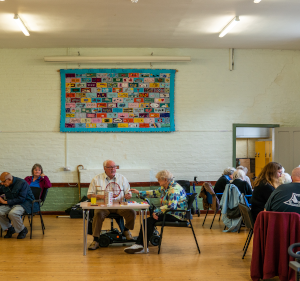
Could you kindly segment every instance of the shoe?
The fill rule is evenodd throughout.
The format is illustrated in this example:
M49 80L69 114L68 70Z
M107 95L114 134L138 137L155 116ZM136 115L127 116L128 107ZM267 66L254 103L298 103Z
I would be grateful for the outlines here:
M125 230L122 234L126 237L126 240L133 240L133 238L130 231L128 229L126 232Z
M99 243L97 241L93 241L88 248L90 250L97 250L95 249L99 248Z
M26 236L28 232L27 228L25 227L19 234L17 237L17 239L24 239Z
M12 236L15 232L15 230L13 226L11 226L11 227L7 229L7 232L5 236L3 237L6 238L12 238Z
M124 252L125 252L129 254L135 254L135 253L137 254L144 253L144 247L141 245L135 244L130 247L125 249L124 248ZM147 247L147 253L149 253L149 249Z

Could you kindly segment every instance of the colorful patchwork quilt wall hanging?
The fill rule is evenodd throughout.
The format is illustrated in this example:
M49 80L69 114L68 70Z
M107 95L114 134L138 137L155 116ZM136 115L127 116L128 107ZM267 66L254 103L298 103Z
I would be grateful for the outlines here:
M175 131L174 110L174 92L175 76L176 70L170 69L77 69L65 70L61 69L61 115L60 132L168 132Z

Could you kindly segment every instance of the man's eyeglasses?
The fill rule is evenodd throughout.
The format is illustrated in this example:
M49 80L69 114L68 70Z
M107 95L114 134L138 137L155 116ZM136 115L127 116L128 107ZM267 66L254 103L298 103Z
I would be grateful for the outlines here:
M106 166L104 166L108 169L116 169L118 167L116 166L108 166L110 167Z
M4 184L8 179L6 179L3 181L0 180L0 184Z

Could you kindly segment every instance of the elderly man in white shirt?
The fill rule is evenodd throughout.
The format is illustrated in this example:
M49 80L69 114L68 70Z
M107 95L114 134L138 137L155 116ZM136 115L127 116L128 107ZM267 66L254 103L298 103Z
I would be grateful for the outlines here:
M126 178L122 175L116 173L116 166L114 161L110 160L106 160L103 164L104 169L105 173L100 174L94 177L91 182L88 191L87 196L89 199L95 194L98 201L103 202L105 198L105 191L112 191L114 196L114 200L121 202L125 199L129 199L133 196L130 191L130 186ZM136 216L136 212L132 209L126 209L122 210L118 209L100 210L95 209L94 214L93 225L92 225L94 241L91 244L88 249L91 250L96 250L99 246L99 239L104 219L111 213L117 213L125 218L125 227L123 233L127 240L132 240L132 236L129 230L133 230Z

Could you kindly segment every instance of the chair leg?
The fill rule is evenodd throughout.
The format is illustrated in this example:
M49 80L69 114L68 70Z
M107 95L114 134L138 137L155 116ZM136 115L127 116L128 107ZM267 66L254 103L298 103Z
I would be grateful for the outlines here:
M163 233L163 229L165 224L165 216L164 214L163 220L162 227L161 227L160 240L158 247L158 255L160 252L161 246Z
M213 225L216 214L215 214L212 221L210 228L211 229Z
M2 237L2 227L1 230L0 237Z
M226 228L226 224L224 227L224 231Z
M33 212L31 213L31 217L30 230L30 239L32 239L32 231L33 217Z
M44 229L44 224L41 212L39 210L39 212L41 223L43 234L44 236L44 231L45 227Z
M244 257L246 253L251 240L253 232L253 229L251 229L250 232L251 233L248 241L245 249L244 252L242 259L244 259Z
M196 235L195 235L191 220L189 220L191 227L194 237L198 250L199 254L200 254L200 250L197 240Z
M246 245L249 237L250 235L250 230L247 237L247 238L244 245L243 250L244 251Z
M220 221L222 213L220 210L219 222Z
M205 221L209 210L207 210L204 220L202 226L204 226Z

